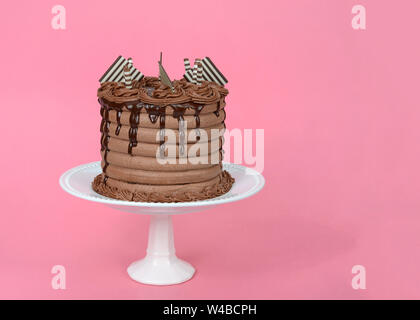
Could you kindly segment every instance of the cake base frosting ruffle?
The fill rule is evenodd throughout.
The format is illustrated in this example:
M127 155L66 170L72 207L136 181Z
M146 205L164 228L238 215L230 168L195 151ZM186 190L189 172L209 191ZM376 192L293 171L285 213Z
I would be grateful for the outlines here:
M103 173L96 176L92 183L92 187L94 191L102 195L110 198L128 201L143 202L189 202L210 199L227 193L231 188L235 180L227 171L223 171L220 175L208 181L198 183L194 183L179 185L146 185L123 182L115 179L109 178L105 182Z

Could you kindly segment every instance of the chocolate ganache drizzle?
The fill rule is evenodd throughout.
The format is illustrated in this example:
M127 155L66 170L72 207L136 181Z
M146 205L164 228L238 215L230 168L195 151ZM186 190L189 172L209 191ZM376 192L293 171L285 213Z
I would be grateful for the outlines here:
M187 109L193 110L196 130L196 141L200 140L200 112L204 109L206 105L216 104L217 108L214 114L219 117L220 109L228 92L225 88L213 82L204 81L200 86L189 82L184 79L173 81L173 91L156 77L144 77L141 81L137 82L135 80L131 89L125 87L124 83L108 82L103 83L98 90L98 100L101 106L101 112L102 119L100 131L101 131L101 151L104 152L103 161L104 184L108 178L106 172L108 165L107 157L109 150L108 145L110 138L109 132L110 124L110 110L115 111L117 126L115 130L115 135L118 136L121 129L121 117L123 111L130 111L129 124L130 122L128 154L132 155L132 149L137 146L138 129L140 124L140 118L143 110L145 110L151 123L155 123L159 120L160 146L160 156L164 155L165 120L168 113L167 107L172 108L172 116L178 120L180 141L180 155L184 154L185 133L184 132L184 115Z
M137 141L138 127L140 120L140 116L141 110L143 106L140 104L135 104L137 105L131 105L126 107L130 110L131 110L129 119L130 123L129 136L129 141L128 152L131 156L132 154L132 148L137 146Z

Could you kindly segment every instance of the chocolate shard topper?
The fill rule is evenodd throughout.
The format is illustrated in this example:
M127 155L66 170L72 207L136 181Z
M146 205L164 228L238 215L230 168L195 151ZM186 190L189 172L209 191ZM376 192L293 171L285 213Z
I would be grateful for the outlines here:
M212 81L217 83L222 86L229 82L216 66L208 56L203 59L196 59L193 69L190 65L189 59L184 59L185 72L184 77L188 82L199 84L200 80L198 78L199 72L199 65L201 62L202 72L202 76L204 80L208 81ZM194 75L194 69L197 70Z
M172 91L174 91L174 88L172 83L167 73L162 65L162 51L160 54L160 60L158 61L159 67L159 73L160 81L167 86L171 88Z
M135 80L139 81L145 76L141 72L134 67L128 60L121 56L119 56L112 64L104 74L99 80L100 84L108 81L111 82L124 82L124 66L128 66L129 70L129 74L125 76L130 76L131 80Z

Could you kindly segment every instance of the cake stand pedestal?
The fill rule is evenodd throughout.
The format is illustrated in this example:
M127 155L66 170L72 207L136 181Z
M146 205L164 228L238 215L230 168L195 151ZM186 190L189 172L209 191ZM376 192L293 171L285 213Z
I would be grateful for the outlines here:
M215 207L215 206L244 199L253 195L262 189L265 182L263 176L255 170L236 164L224 163L224 167L235 179L235 183L229 192L219 197L201 201L173 203L156 203L123 201L105 197L96 193L91 187L91 183L95 177L102 172L99 161L78 166L67 171L61 176L59 181L62 188L67 192L74 196L87 200L102 203L115 209L122 211L140 214L147 214L151 216L146 256L142 259L132 263L126 271L133 280L146 284L161 285L168 285L181 283L190 279L195 271L194 267L176 256L175 251L172 221L172 215L177 214L195 212Z
M172 219L171 215L166 214L156 215L151 216L149 231L149 236L146 257L138 261L134 262L128 267L127 272L132 279L142 283L159 285L176 284L189 280L195 272L195 268L188 263L180 259L175 255L175 251L173 234Z

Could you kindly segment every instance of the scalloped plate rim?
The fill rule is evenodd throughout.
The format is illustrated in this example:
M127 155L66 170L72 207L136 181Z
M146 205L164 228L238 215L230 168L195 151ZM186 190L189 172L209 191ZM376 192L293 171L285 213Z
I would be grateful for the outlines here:
M82 199L110 205L138 207L161 208L187 207L210 206L238 201L249 197L260 191L265 186L265 180L263 176L255 170L242 165L225 162L223 162L224 169L231 173L234 172L240 172L254 176L255 182L247 191L237 194L232 194L231 191L221 196L210 199L198 201L188 202L159 203L153 202L141 202L127 201L109 198L96 193L93 189L91 191L95 193L95 195L84 193L72 187L69 183L70 178L76 173L94 167L100 167L100 161L95 161L74 167L66 171L60 176L59 183L63 190L74 196Z

